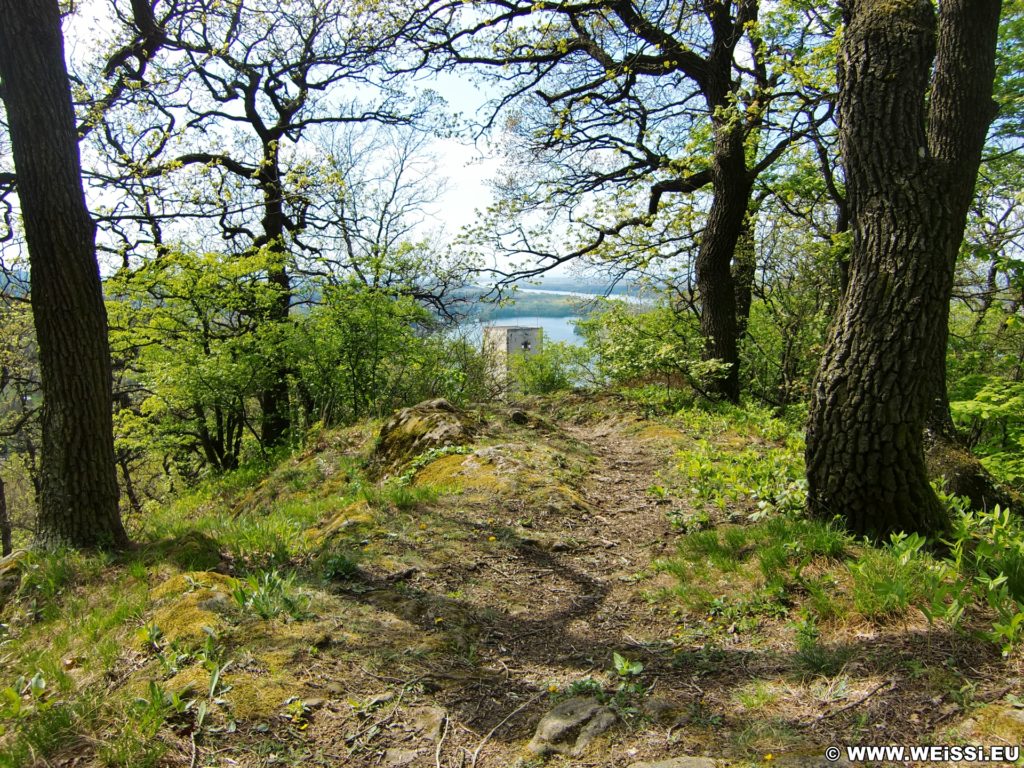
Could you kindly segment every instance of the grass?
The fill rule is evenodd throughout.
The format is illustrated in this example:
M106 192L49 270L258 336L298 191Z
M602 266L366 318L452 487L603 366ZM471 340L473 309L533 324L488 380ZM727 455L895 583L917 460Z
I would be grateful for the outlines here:
M746 711L755 712L773 707L780 698L779 692L765 680L759 680L745 686L735 693L735 702Z
M130 643L134 623L146 608L148 587L136 570L114 562L107 556L58 551L28 553L18 598L6 609L0 647L8 660L0 684L4 705L0 710L0 726L9 732L0 749L0 766L20 766L54 755L77 744L85 733L96 736L125 713L123 707L101 695L101 689L80 686L78 680L102 679L114 675ZM116 762L123 749L111 751L106 760L107 765L154 765L142 756L141 739L129 762Z
M393 656L380 670L389 674L456 651L477 666L473 644L456 642L460 629L454 616L428 630L394 629L375 607L351 614L358 603L335 596L341 582L356 582L362 565L402 555L424 545L457 560L463 546L494 546L487 538L501 526L468 527L451 518L453 509L433 510L442 489L400 481L373 484L363 476L359 455L325 455L321 448L281 460L278 465L254 464L212 480L162 505L153 504L133 522L138 549L122 557L65 551L24 555L19 590L4 610L0 632L0 654L9 662L0 674L0 767L50 762L69 752L87 750L100 766L154 766L181 747L179 734L191 732L202 738L233 732L235 717L273 717L291 692L301 692L307 664L319 654L326 635L320 613L347 617L338 635ZM190 620L188 610L202 623L204 615L218 615L217 629L171 641L154 619L156 614ZM234 573L227 592L209 599L204 570ZM158 600L150 590L171 583L177 573L192 585L182 594L163 592Z
M494 577L491 566L510 569L514 555L545 550L519 546L524 537L542 539L550 522L575 514L530 501L536 478L570 480L595 468L567 443L557 445L569 468L547 446L492 445L510 491L474 495L398 480L376 486L362 477L356 459L341 456L332 467L314 452L283 460L276 468L235 472L145 515L134 533L142 548L122 558L61 552L27 554L18 594L5 608L0 629L0 767L51 762L85 750L93 764L154 767L188 745L188 735L221 754L250 759L260 750L310 765L321 712L306 713L303 681L325 673L353 687L364 670L364 684L337 701L372 701L387 679L427 681L405 693L410 701L441 685L447 697L463 677L482 692L498 646L506 679L549 690L553 697L597 695L623 713L629 732L646 727L642 703L665 696L685 723L674 727L689 752L718 753L763 764L765 755L812 748L804 726L823 713L844 710L833 726L848 739L877 735L878 709L853 706L889 676L901 680L901 692L954 703L967 715L983 696L965 663L935 661L977 644L951 627L1005 623L991 638L1012 651L1019 638L1016 606L1019 529L1007 514L964 514L947 559L937 558L920 539L899 536L880 548L855 540L834 523L803 519L792 510L800 487L791 470L799 449L790 423L757 411L720 410L677 414L672 426L693 438L703 477L670 468L649 491L689 511L689 501L704 502L702 525L676 533L677 550L656 564L650 618L664 635L620 638L621 664L608 667L613 646L578 649L593 657L552 670L534 656L516 658L514 642L489 633L507 623L532 631L533 605L524 605L521 579ZM157 632L155 614L210 599L217 629L172 642L167 625ZM187 575L195 584L157 598L151 593ZM578 568L590 534L582 529L571 557ZM203 577L230 585L212 598L202 590ZM368 750L374 736L366 732L353 741L353 751ZM551 570L557 594L573 591ZM921 633L928 643L914 646L911 631ZM234 579L192 571L232 572Z
M790 724L779 718L753 720L742 725L731 739L735 748L749 757L764 760L760 764L771 765L775 756L798 748L805 742L805 738Z
M716 528L684 535L679 541L677 555L655 563L655 570L673 575L678 583L660 594L663 599L677 599L691 616L706 618L705 628L756 633L763 619L799 619L794 628L798 665L813 671L823 671L843 664L837 652L825 649L818 642L818 622L829 622L834 626L860 621L882 626L915 613L931 620L958 623L958 606L972 597L972 575L959 572L949 563L929 554L921 537L895 537L887 546L875 547L855 541L833 523L781 517L774 517L746 525L724 524Z
M945 498L956 522L954 536L944 544L950 555L938 556L921 536L896 536L885 546L873 547L853 540L837 524L802 519L807 489L802 474L803 443L797 425L762 408L747 405L678 411L673 423L694 438L692 445L677 454L677 464L649 491L661 498L687 498L696 511L668 512L682 532L677 555L657 565L680 580L673 592L692 613L720 616L732 626L738 617L756 615L769 593L791 610L798 607L815 621L838 623L854 621L883 624L918 613L928 620L958 625L969 606L995 614L989 635L1007 653L1024 635L1024 527L1004 510L980 513L967 510L962 500ZM828 667L832 662L808 645L801 654L801 664ZM720 583L712 587L700 572L711 567Z
M726 524L714 529L692 533L680 538L677 556L655 563L655 569L676 575L680 584L672 591L693 609L706 612L710 607L707 579L699 579L699 573L710 566L719 572L736 575L728 580L732 588L711 600L728 601L733 596L743 604L763 599L754 593L779 593L779 598L784 600L801 590L808 590L814 583L814 578L805 572L813 563L839 563L854 544L840 528L831 523L776 517L749 525Z
M68 551L28 551L19 562L21 580L14 598L5 606L0 632L0 653L7 662L0 676L0 768L43 763L88 744L100 766L156 766L174 746L172 735L177 728L202 729L213 723L213 696L236 655L232 624L226 637L209 636L195 648L167 642L158 628L145 625L154 603L149 588L174 574L215 569L229 561L241 576L233 596L240 612L231 622L297 621L309 617L310 600L299 582L353 575L355 559L346 553L359 547L339 535L324 543L306 535L307 529L360 497L359 483L325 484L322 470L314 461L285 460L277 470L257 463L215 479L164 505L151 505L132 533L140 548L124 556ZM184 698L168 681L197 668L214 680L209 697ZM400 506L428 497L427 491L404 491L400 499L384 494L379 503ZM127 684L108 687L100 681L141 680L142 690ZM356 476L354 461L341 460L340 473Z

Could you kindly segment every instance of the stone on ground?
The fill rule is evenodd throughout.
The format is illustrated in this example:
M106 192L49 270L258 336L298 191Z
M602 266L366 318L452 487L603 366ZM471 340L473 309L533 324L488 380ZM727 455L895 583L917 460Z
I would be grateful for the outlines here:
M573 697L559 704L542 717L536 729L534 737L526 747L530 753L540 756L556 753L566 755L579 756L600 735L609 729L616 721L616 714L593 697Z

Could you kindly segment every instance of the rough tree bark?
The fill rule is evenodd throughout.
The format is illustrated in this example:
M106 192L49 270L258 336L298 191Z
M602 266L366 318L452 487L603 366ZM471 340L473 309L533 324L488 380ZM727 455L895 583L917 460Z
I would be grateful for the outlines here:
M717 156L714 164L713 199L695 263L696 281L701 302L701 331L706 344L705 358L719 360L729 366L727 374L713 384L713 389L718 395L732 402L738 402L740 393L738 341L740 336L740 324L737 315L737 291L733 271L733 259L742 233L752 186L745 164L734 168L726 161L736 159L731 156Z
M286 266L287 259L285 253L286 217L283 205L285 192L282 182L278 146L285 132L280 123L270 129L260 126L258 130L263 141L263 159L262 172L259 178L263 197L264 213L262 221L263 235L257 241L256 246L268 246L274 250L278 263L268 274L268 281L279 290L277 300L267 313L266 322L277 324L287 323L291 300L291 282ZM265 447L278 446L286 440L290 427L290 415L288 373L286 366L276 363L274 383L258 395L262 413L261 422L261 441ZM291 119L291 113L286 110L284 123Z
M991 97L1000 0L943 0L936 58L936 12L930 0L850 0L841 55L839 118L853 239L849 284L814 384L806 451L810 510L820 517L842 516L853 532L881 538L896 530L937 535L948 528L948 517L929 485L923 453L923 430L934 400L933 368L945 355L947 317L955 262L987 127L994 114Z
M949 186L951 217L957 236L947 244L946 267L951 287L959 251L974 190L975 172L968 174L957 171L964 163L975 169L980 164L985 138L995 111L991 98L995 63L978 62L978 44L988 51L994 48L999 15L998 4L990 3L983 7L964 2L954 2L943 8L928 130L929 145L934 155L938 174L944 175ZM974 508L990 508L996 504L1009 505L1011 498L968 450L955 429L950 412L946 374L946 352L948 341L948 302L942 320L937 325L939 337L928 365L929 409L926 425L926 456L931 474L944 476L950 493L968 496Z
M17 187L30 261L33 314L39 350L43 394L41 479L37 541L43 546L124 547L129 541L120 519L112 427L112 386L106 315L95 251L95 229L84 200L75 118L70 96L57 0L0 0L0 75L17 177Z
M740 397L739 356L740 321L737 315L737 288L733 273L733 260L743 233L756 175L747 165L745 131L731 110L731 102L736 96L732 69L734 52L740 35L728 4L719 3L709 14L714 33L715 43L709 56L702 89L714 129L714 147L711 170L712 201L695 262L696 283L701 303L701 331L705 341L705 358L719 360L729 366L727 374L712 385L716 394L732 402L738 402ZM756 20L758 2L741 2L736 4L736 16Z
M739 341L743 340L747 332L753 298L753 291L757 265L756 242L753 228L756 213L749 211L745 218L732 261L731 274L733 280L736 309L737 336Z
M0 477L0 555L6 557L12 553L12 528L8 511L6 496L6 488L2 477Z

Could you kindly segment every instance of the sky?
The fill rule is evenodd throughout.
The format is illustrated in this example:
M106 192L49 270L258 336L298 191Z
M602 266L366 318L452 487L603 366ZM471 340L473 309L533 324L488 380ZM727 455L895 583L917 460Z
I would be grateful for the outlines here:
M447 188L438 201L436 214L450 235L456 234L461 227L475 223L478 218L476 211L485 209L493 200L493 194L487 182L499 172L502 161L484 141L475 143L467 139L438 138L432 144L439 161L439 169L448 179ZM450 111L473 117L478 113L489 97L487 93L465 79L450 73L419 81L418 86L432 88L444 98Z

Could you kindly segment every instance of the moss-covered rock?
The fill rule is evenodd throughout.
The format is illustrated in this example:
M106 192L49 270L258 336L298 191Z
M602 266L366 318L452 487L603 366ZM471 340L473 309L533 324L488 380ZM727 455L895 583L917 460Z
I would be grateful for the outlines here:
M520 469L520 465L494 452L484 449L465 455L452 455L442 457L428 464L415 473L413 483L418 486L430 486L462 491L479 491L496 495L508 492L512 489L515 472Z
M222 558L219 542L205 534L197 531L189 531L178 538L166 543L165 548L167 560L186 571L211 571L220 565Z
M152 590L151 595L158 605L149 622L157 627L167 641L189 646L200 645L210 633L218 634L228 627L226 617L234 611L231 593L237 582L228 576L211 572L192 572L176 575Z
M377 475L393 474L412 459L428 450L448 446L464 445L472 440L478 430L477 422L465 412L443 399L435 399L399 410L382 426L371 463Z
M207 590L214 592L222 592L229 595L237 583L236 579L219 573L208 571L194 571L175 575L151 590L151 598L156 601L161 601L171 598L175 598L183 594Z
M326 517L322 522L306 531L306 537L312 544L323 543L339 534L373 526L375 522L372 509L366 500L359 500Z
M954 496L966 496L970 501L971 507L975 509L990 509L996 506L1019 508L1021 500L1019 495L1002 486L966 448L946 436L930 433L926 435L925 456L929 478L943 482L946 492Z
M460 493L465 502L489 504L496 499L515 499L525 503L528 512L566 513L572 511L590 510L591 506L577 490L558 478L568 463L564 455L546 446L533 446L516 442L479 448L468 455L454 455L441 457L421 468L413 478L414 485L439 487Z

